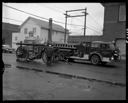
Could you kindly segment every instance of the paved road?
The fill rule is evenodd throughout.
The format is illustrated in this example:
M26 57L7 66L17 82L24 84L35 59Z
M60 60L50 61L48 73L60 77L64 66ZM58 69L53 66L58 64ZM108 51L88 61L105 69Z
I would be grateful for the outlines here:
M109 64L105 66L95 66L91 64L88 63L84 64L86 63L81 64L75 63L67 64L63 62L59 62L58 64L55 64L50 67L48 67L44 64L42 60L35 60L32 62L26 63L16 62L16 58L14 54L13 55L9 54L4 54L3 56L3 60L6 61L7 64L11 64L15 66L27 67L31 69L33 68L39 70L48 71L46 70L56 73L60 73L72 75L78 76L82 77L95 79L103 81L108 81L116 83L116 82L119 83L126 84L126 63L123 61L115 63L114 62Z
M32 70L22 69L16 68L16 65L29 67L31 64L31 68L34 68L34 66L38 69L43 69L44 71L47 70L56 72L67 73L71 74L72 70L76 71L72 73L77 74L82 74L80 73L84 70L83 75L89 73L87 76L91 78L95 78L94 77L98 79L103 78L103 75L105 75L103 80L107 80L106 78L113 75L113 78L117 77L121 77L123 79L125 76L125 72L124 74L125 69L125 63L123 62L124 64L118 65L114 64L115 66L110 65L106 67L93 66L89 64L78 64L74 63L71 65L63 63L56 64L51 67L46 67L40 60L38 61L30 62L29 64L23 63L19 63L15 62L15 55L9 54L3 54L3 59L6 64L11 64L11 66L6 68L5 72L3 76L3 99L6 100L57 100L107 100L124 100L126 95L126 88L125 86L121 86L111 85L107 83L103 82L97 82L85 80L81 79L69 78L63 76L51 74L49 74L45 72L39 72ZM77 73L78 71L82 71L78 73Z

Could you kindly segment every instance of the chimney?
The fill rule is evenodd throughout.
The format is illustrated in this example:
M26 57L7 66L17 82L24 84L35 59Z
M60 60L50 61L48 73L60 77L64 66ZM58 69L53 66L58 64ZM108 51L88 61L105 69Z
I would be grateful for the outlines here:
M52 18L50 18L49 21L49 25L48 38L48 42L50 42L51 44L52 40Z

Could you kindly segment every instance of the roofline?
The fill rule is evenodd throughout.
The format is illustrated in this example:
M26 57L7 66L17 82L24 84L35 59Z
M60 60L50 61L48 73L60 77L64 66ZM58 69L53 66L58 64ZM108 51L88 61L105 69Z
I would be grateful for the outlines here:
M28 20L32 18L33 17L28 17L20 26L20 30L22 27ZM53 29L55 31L63 32L64 33L66 31L61 31ZM44 28L48 30L49 29L41 26L38 27ZM53 23L53 25L57 25L55 24ZM60 26L59 24L58 26ZM38 24L37 23L37 25L38 25Z
M102 3L100 4L104 6L103 7L115 5L126 4L124 3L117 2L113 3L110 2L106 3Z
M21 28L31 17L28 17L20 26L20 30Z

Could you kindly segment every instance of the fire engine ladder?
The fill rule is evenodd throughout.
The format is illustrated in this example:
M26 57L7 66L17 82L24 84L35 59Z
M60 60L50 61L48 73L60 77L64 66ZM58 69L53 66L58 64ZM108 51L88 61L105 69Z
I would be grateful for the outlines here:
M75 45L67 44L53 44L53 47L63 48L70 49L76 49Z

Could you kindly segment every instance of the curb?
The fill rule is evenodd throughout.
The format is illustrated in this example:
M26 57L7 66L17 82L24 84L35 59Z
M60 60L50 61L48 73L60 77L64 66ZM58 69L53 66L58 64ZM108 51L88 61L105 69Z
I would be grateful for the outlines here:
M125 87L126 85L127 84L116 82L107 81L103 80L100 80L92 78L89 78L81 76L73 75L69 74L59 73L51 71L47 71L41 70L35 68L31 68L31 69L27 67L17 66L16 67L16 68L23 69L32 70L40 72L45 72L51 74L58 75L70 78L73 78L86 80L98 82L105 83L112 85L120 86Z

